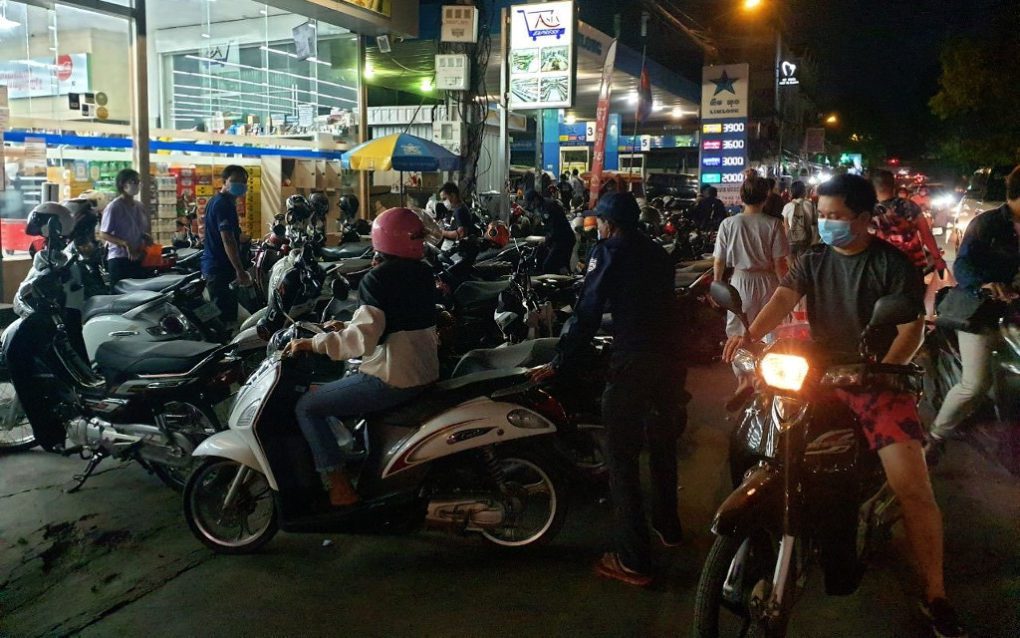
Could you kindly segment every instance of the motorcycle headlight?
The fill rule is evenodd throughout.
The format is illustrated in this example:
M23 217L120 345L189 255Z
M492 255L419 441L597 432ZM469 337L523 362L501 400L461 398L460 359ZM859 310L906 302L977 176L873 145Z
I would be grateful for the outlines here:
M759 365L760 374L767 385L774 388L799 392L810 368L807 360L800 356L770 353L761 358Z

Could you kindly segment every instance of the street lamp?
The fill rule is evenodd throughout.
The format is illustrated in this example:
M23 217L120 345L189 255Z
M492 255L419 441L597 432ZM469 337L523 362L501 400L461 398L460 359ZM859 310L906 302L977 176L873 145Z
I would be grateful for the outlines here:
M838 115L834 113L828 116L825 120L825 123L831 125L835 125L839 123Z
M778 142L778 172L782 174L783 156L783 143L784 115L782 111L782 106L780 90L780 82L782 59L782 38L777 7L774 23L775 35L774 89L774 108L779 119ZM742 7L746 12L753 12L758 10L764 5L763 0L743 0Z
M762 0L744 0L743 5L743 9L748 11L752 11L758 9L762 3Z

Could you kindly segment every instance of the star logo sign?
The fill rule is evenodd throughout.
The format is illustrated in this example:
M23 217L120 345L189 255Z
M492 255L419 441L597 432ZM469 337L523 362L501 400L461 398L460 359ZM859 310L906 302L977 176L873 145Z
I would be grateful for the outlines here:
M724 91L728 91L736 96L734 85L736 78L730 78L725 70L724 70L722 74L718 79L710 81L715 84L715 91L713 95L717 95Z

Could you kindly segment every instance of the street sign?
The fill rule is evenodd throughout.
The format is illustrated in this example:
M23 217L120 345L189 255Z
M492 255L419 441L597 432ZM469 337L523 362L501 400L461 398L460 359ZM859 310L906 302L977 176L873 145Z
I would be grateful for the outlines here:
M699 164L701 183L716 185L720 199L728 206L739 204L739 190L744 178L743 172L748 165L747 156L748 139L747 120L749 103L748 90L748 64L736 64L707 67L703 68L701 140Z
M793 60L784 60L780 65L780 73L779 86L794 86L799 85L799 80L797 76L798 65Z

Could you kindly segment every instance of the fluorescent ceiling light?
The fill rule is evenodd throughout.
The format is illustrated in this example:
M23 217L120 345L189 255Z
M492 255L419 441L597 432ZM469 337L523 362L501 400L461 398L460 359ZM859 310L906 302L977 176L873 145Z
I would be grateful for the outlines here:
M7 30L16 28L22 25L21 23L6 17L6 7L3 14L5 15L0 15L0 30Z

